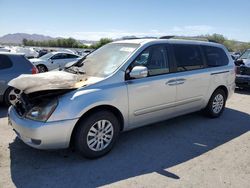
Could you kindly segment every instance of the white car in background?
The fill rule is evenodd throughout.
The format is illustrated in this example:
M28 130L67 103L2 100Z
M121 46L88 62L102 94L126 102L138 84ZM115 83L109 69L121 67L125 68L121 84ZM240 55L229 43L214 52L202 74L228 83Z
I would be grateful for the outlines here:
M10 50L12 51L10 52L23 54L26 56L24 57L30 58L34 58L38 57L39 53L36 51L35 51L33 47L22 47L16 46L18 47L14 47Z
M11 50L5 47L0 46L0 52L10 52Z
M41 58L34 58L29 60L37 67L37 68L39 72L44 72L51 71L51 70L64 68L64 67L67 63L76 61L82 57L79 56L71 53L59 52L52 52L39 57Z

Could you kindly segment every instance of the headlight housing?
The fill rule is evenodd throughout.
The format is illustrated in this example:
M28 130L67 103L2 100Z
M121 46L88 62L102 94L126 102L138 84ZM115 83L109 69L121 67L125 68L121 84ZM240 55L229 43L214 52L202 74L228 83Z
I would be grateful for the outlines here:
M26 114L26 118L37 121L46 122L49 118L56 108L58 104L58 100L52 100L52 101L39 104L40 105L35 106Z

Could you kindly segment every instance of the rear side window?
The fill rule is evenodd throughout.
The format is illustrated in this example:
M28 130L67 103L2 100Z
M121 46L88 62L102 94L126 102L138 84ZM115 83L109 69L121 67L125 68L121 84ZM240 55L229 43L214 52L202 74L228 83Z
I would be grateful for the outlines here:
M67 58L78 58L78 56L71 54L67 54Z
M8 56L4 55L0 55L0 70L5 69L11 68L12 67L12 63Z
M60 59L67 59L67 54L61 53L62 54L57 54L52 57L51 59L55 60Z
M174 53L176 61L177 71L179 72L184 71L188 71L193 70L200 69L204 68L204 63L202 57L201 51L199 46L195 45L187 45L179 44L175 44L173 45L174 51Z
M210 67L214 67L227 65L229 62L228 58L223 49L217 47L207 46L202 46L203 49L206 57L207 62L207 66Z

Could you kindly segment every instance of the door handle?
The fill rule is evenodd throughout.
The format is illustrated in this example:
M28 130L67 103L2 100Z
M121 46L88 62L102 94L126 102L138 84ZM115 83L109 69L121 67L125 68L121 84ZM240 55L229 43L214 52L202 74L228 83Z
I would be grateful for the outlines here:
M184 84L186 80L187 79L181 78L183 79L177 79L176 82L177 85Z
M166 82L166 85L173 86L177 84L177 82L175 78L174 80L170 80Z

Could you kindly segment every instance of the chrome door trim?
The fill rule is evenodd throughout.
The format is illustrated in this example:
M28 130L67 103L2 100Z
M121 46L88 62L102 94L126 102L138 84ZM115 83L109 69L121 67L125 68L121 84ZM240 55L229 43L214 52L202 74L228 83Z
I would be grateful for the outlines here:
M230 72L229 69L228 71L224 71L216 72L211 73L211 75L221 74Z
M159 105L152 107L138 110L134 112L134 115L137 116L145 114L154 112L166 109L167 108L175 107L181 105L183 105L189 103L198 101L203 99L202 95L197 97L181 101L165 104Z

